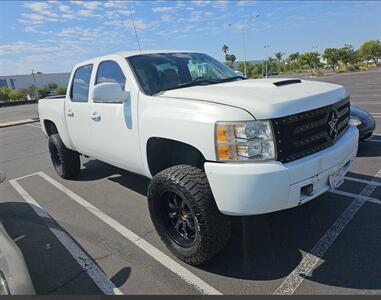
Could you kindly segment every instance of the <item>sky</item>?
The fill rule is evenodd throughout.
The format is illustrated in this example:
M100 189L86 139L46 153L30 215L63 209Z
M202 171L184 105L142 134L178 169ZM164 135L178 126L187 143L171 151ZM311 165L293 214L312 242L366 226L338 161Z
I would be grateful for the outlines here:
M318 51L322 52L326 47L341 47L346 43L359 47L364 41L372 39L381 39L381 1L256 1L252 0L220 1L216 0L194 1L190 0L178 1L134 1L0 1L0 75L30 74L32 70L45 73L56 72L69 72L75 63L91 58L120 51L139 50L131 20L132 13L142 50L163 49L190 50L206 53L220 60L224 60L224 54L221 49L225 43L229 48L229 53L234 54L238 60L244 60L243 33L245 33L246 59L251 60L263 59L278 51L288 54L295 52Z

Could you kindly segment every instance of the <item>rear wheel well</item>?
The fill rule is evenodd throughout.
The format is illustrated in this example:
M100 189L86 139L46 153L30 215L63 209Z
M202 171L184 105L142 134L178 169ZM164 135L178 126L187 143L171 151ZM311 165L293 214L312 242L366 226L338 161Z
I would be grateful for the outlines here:
M47 135L50 136L54 134L58 133L58 131L56 126L53 121L48 120L44 120L44 125Z
M176 165L182 165L184 164L193 166L198 168L203 169L205 158L199 150L192 146L188 144L181 142L169 139L163 138L153 137L148 140L147 145L147 159L150 172L152 176L153 176L163 170Z

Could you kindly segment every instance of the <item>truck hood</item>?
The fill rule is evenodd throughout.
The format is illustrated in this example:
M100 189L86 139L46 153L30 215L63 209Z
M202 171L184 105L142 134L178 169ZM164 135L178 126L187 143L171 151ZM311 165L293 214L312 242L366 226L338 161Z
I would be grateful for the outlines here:
M344 87L333 84L314 81L309 81L292 78L272 78L268 79L264 79L242 80L231 82L169 90L161 94L161 97L185 99L210 102L239 107L251 113L257 119L265 119L281 117L305 111L332 104L342 99L346 96L346 91Z

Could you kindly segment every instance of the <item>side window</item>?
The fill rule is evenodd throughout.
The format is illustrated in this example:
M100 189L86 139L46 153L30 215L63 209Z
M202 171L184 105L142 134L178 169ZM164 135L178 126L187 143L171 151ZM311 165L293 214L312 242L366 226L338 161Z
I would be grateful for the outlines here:
M112 82L119 83L123 91L125 87L126 78L123 73L118 63L114 61L104 61L99 64L96 79L95 84L97 84L105 82Z
M86 66L79 67L75 72L71 89L71 100L74 102L87 102L88 100L90 79L93 66L91 65L84 65Z

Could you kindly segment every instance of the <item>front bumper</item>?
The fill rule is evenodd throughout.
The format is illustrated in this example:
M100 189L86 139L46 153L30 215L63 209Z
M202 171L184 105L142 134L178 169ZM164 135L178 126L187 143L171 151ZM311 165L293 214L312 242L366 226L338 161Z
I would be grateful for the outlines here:
M357 153L359 133L355 126L351 126L333 146L311 155L295 161L285 164L275 161L252 163L219 163L209 162L205 163L205 171L218 208L223 213L229 215L251 215L267 213L297 206L315 198L330 189L328 176L343 167L348 171ZM313 192L308 196L301 194L301 188L309 184L313 184Z
M359 131L359 140L361 141L365 141L371 139L372 136L376 126L376 123L373 117L371 116L370 116L364 120L360 120L362 121L362 124L358 126L357 127Z

